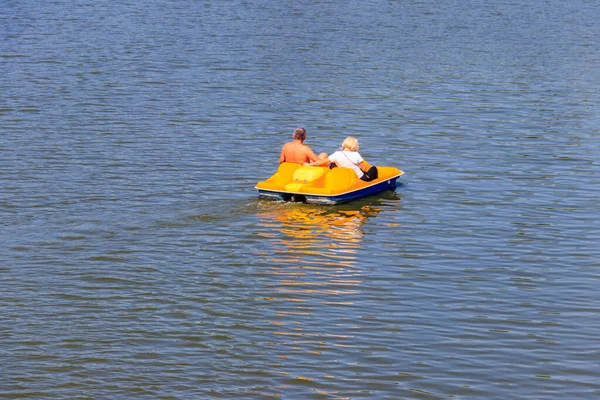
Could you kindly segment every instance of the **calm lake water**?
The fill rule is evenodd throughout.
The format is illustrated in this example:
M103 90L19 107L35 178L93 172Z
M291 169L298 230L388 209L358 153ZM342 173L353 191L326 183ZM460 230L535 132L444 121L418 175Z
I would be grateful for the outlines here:
M210 398L361 399L600 399L600 2L590 0L416 1L184 1L1 1L0 8L0 397L22 399L206 399ZM281 147L298 125L308 129L308 143L317 152L333 152L349 134L359 138L362 155L373 164L395 166L405 171L395 191L332 207L259 200L253 185L275 172Z

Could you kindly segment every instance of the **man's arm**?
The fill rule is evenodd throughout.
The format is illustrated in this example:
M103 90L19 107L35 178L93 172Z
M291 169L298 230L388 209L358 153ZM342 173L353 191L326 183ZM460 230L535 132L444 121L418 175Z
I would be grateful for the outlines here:
M280 164L284 162L285 162L285 156L284 152L285 148L285 144L282 148L280 156Z
M327 157L323 159L318 159L309 163L306 163L303 165L308 166L318 166L327 165L331 162L329 158L330 157Z
M305 154L308 159L312 162L317 161L318 159L318 158L309 146L306 146L305 149Z

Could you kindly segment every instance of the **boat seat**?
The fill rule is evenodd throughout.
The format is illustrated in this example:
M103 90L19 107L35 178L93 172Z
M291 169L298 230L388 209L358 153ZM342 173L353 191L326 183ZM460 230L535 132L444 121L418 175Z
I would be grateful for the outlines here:
M337 192L349 187L358 181L358 178L356 174L353 169L349 168L341 167L337 167L330 170L325 176L324 187L329 189L333 192Z
M301 165L296 163L288 163L284 162L279 165L276 173L266 180L257 183L256 187L261 189L276 190L284 190L285 184L291 181L293 174L295 170L301 167Z

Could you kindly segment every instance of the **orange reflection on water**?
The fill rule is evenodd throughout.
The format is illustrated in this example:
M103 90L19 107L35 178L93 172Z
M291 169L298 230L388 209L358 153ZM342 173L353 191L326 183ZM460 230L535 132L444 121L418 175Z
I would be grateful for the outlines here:
M370 216L376 215L379 211L377 207L365 206L359 209L330 209L302 204L286 203L284 206L259 214L260 219L268 229L276 229L279 233L272 235L273 242L277 245L273 259L277 263L289 263L302 264L304 268L321 268L325 265L335 266L355 264L355 256L363 237L362 227Z
M271 370L281 374L287 374L288 364L293 371L295 360L300 358L308 365L316 365L333 362L330 358L332 349L349 348L355 347L353 332L361 328L355 318L358 314L363 276L359 258L367 253L359 251L366 234L365 225L369 219L383 211L378 205L352 205L325 207L294 203L267 203L268 210L258 213L260 234L269 249L264 252L271 276L275 278L266 288L268 292L264 298L271 302L273 316L270 321L274 328L268 342L278 357L279 362L270 366ZM291 379L309 379L318 381L327 377L303 376ZM310 375L310 367L305 371Z
M353 303L350 299L352 295L358 293L358 287L362 282L361 274L357 264L357 254L364 236L363 227L369 218L381 212L378 207L367 205L357 208L325 207L294 203L275 203L271 209L259 214L262 227L268 231L267 239L273 247L270 260L275 265L270 273L279 277L276 292L285 297L285 302L300 303L309 301L307 297L316 294L324 296L320 304L332 304L345 305ZM342 300L332 298L346 295L351 296Z

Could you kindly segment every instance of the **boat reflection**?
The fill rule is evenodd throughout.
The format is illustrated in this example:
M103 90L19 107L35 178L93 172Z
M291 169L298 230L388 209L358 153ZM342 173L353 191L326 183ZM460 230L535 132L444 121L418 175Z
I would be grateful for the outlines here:
M348 208L326 209L321 207L294 203L280 203L283 205L278 208L259 214L261 222L274 233L271 234L275 248L273 259L277 264L333 266L350 265L355 264L355 256L364 236L363 227L367 220L380 212L379 208L375 206L365 205L357 209Z
M371 321L370 295L363 294L361 287L371 284L364 277L367 272L361 265L369 252L362 251L361 247L368 241L368 222L383 212L397 210L398 197L393 193L388 197L372 203L354 203L332 207L323 207L306 204L271 202L261 204L263 211L258 213L261 235L268 254L263 254L266 258L268 283L263 286L263 297L259 300L269 302L263 311L271 315L270 322L272 329L266 343L278 360L266 365L266 371L275 377L280 376L283 384L272 388L277 395L284 395L286 383L301 379L307 382L315 382L325 388L332 375L349 372L354 367L339 360L340 354L358 359L364 350L356 345L356 337ZM289 371L300 371L302 376L289 376ZM322 374L322 365L328 365L328 375ZM297 359L302 359L304 367L299 369L297 365ZM335 397L333 393L323 390L322 395ZM367 292L373 291L371 287L363 289Z
M268 210L259 213L262 234L269 243L269 262L272 266L271 273L281 277L277 290L281 293L323 293L340 295L346 293L352 293L361 282L358 256L365 234L364 227L368 220L376 216L384 210L390 210L389 203L382 207L382 203L362 203L344 206L326 207L294 203L270 203Z

